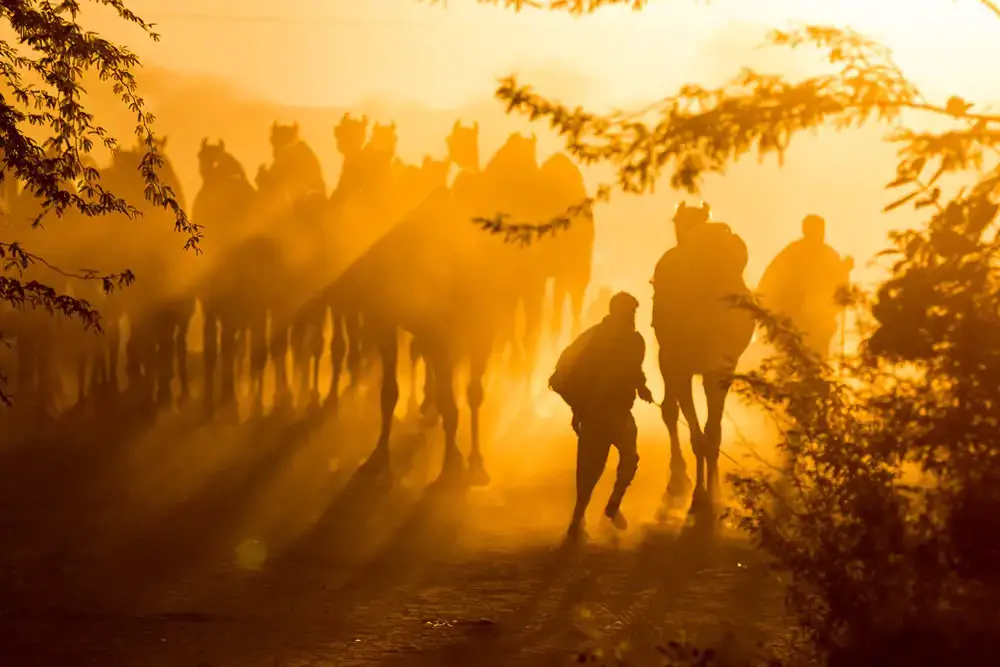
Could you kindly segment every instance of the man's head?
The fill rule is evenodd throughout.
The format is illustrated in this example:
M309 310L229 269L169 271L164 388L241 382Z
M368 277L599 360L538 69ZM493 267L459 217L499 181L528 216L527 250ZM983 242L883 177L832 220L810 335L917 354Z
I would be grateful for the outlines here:
M609 304L609 317L614 321L624 326L630 326L634 331L635 325L635 317L639 304L638 300L629 293L623 291L617 293L611 297Z
M821 216L814 214L809 214L802 220L802 228L803 238L812 242L821 243L825 243L825 220Z

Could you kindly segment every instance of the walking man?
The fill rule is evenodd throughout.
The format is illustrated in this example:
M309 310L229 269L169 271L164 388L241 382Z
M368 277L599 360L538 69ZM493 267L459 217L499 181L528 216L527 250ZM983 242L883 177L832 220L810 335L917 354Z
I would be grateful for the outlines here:
M615 445L619 454L616 483L605 508L605 514L618 530L625 530L629 524L621 511L622 500L637 471L637 428L631 412L636 396L647 402L654 402L642 368L645 352L645 343L635 326L635 315L639 304L635 297L620 291L610 299L608 316L582 334L563 352L548 385L564 399L573 411L572 425L578 437L576 484L576 503L568 532L570 538L577 539L584 536L584 518L594 489L604 470L611 447Z

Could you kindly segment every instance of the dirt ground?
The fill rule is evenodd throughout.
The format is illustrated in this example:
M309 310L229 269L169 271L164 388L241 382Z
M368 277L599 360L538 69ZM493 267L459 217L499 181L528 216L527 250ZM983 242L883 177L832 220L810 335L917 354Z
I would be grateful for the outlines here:
M610 490L613 460L595 500L590 543L583 547L564 546L561 539L572 501L572 442L565 434L553 439L536 422L508 428L509 453L491 467L494 483L486 489L424 489L437 464L430 452L440 447L407 423L397 427L396 483L387 488L354 470L370 439L370 425L267 419L237 427L202 427L184 414L141 426L103 416L103 431L67 421L37 436L32 446L8 447L0 464L0 568L0 667L274 667L372 665L571 665L585 649L627 657L631 664L652 664L656 645L683 637L712 644L731 634L743 649L780 640L786 626L780 581L754 549L724 528L686 525L680 512L668 525L651 523L666 467L662 454L642 455L641 472L625 504L633 525L622 535L598 520L602 497Z

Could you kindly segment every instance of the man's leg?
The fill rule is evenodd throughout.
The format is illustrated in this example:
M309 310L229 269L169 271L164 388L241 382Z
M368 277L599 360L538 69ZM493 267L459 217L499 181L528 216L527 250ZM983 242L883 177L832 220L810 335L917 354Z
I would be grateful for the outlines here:
M623 531L629 525L619 509L626 491L633 480L637 471L638 464L637 443L637 428L633 417L630 413L615 441L619 456L616 479L614 487L605 509L605 513L612 521L616 528Z
M578 441L576 480L576 502L569 530L570 536L576 536L581 532L586 512L594 490L603 472L610 449L610 443L604 435L602 430L592 422L584 421L581 426Z

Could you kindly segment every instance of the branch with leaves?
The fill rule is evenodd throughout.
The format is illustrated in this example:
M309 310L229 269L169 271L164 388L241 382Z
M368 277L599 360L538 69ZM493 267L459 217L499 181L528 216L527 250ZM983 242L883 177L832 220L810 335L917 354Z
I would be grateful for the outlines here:
M155 120L140 97L134 71L141 65L135 53L81 27L77 20L85 0L63 0L53 3L24 0L0 0L0 20L16 38L0 42L0 165L0 182L10 177L39 202L41 210L31 223L37 228L48 214L60 217L73 211L89 217L118 213L134 218L143 215L137 202L129 202L102 187L98 170L85 159L98 144L115 151L120 145L85 107L83 79L89 73L110 84L113 91L135 116L135 134L146 149L139 168L145 185L145 197L151 204L172 212L176 231L185 236L184 248L200 254L201 228L189 220L170 187L160 181L159 170L163 163L152 128ZM96 311L84 301L64 295L37 281L25 283L4 275L0 301L19 307L42 307L84 320L85 325L99 327ZM135 277L128 270L107 276L91 271L70 273L57 269L38 256L25 253L12 243L2 246L6 270L30 262L43 264L68 278L100 281L105 291L130 284ZM160 39L153 26L128 9L125 0L88 0L94 4L112 8L121 20L138 27L155 41Z
M565 12L578 16L591 14L602 8L614 6L625 6L639 12L649 4L649 0L475 0L480 4L494 6L518 12L525 10L539 10ZM419 0L431 4L447 6L448 0Z
M676 188L696 193L705 174L723 174L729 164L749 154L782 156L796 135L829 127L841 129L879 120L890 127L889 139L900 147L896 175L886 188L905 190L886 210L908 205L928 211L926 224L890 235L891 275L871 298L866 295L856 310L865 327L861 352L842 361L840 375L818 360L768 313L754 310L780 353L737 381L737 391L780 421L777 449L785 461L785 492L779 499L767 473L735 476L736 494L743 507L744 526L791 576L788 600L818 664L975 664L977 656L1000 651L1000 629L991 610L1000 589L996 566L1000 553L996 516L1000 516L1000 421L995 412L1000 400L1000 232L996 231L1000 202L1000 116L982 112L958 96L939 102L927 100L909 81L886 48L850 30L813 26L770 33L769 43L789 48L812 45L836 67L833 74L794 81L746 70L718 89L689 85L644 110L599 115L547 98L511 76L496 91L511 113L548 122L565 140L567 149L582 162L614 166L621 190L647 193L664 177ZM919 113L948 121L942 131L917 131L903 123ZM942 178L951 173L967 184L951 197L943 195ZM905 484L902 475L916 469L927 483ZM980 0L999 19L1000 7L991 0ZM495 2L509 8L529 3Z

